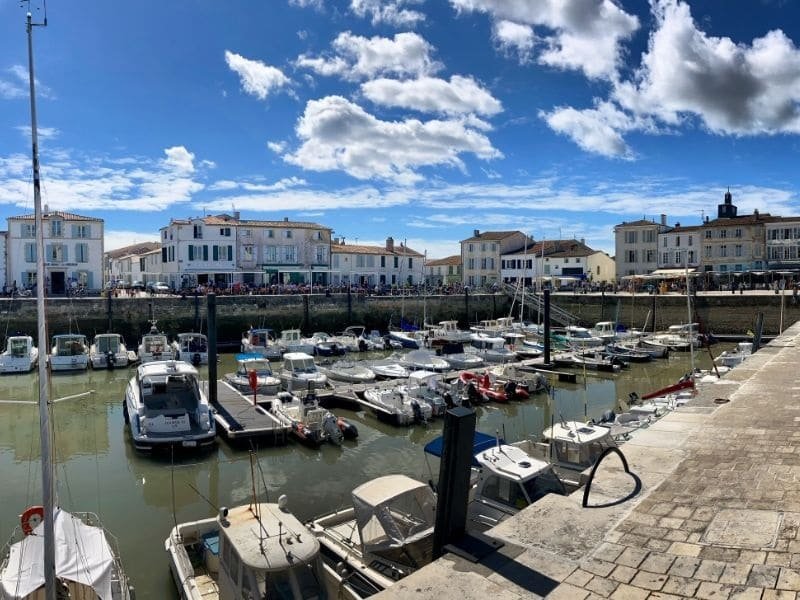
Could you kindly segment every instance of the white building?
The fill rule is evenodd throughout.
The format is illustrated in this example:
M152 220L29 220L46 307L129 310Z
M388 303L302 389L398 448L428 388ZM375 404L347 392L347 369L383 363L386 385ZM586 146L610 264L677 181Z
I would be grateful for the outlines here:
M615 243L616 276L620 278L625 276L646 274L650 273L658 267L659 258L658 235L669 231L666 215L662 214L660 223L645 219L632 222L624 222L614 227Z
M43 215L46 281L48 294L65 294L68 284L74 281L90 290L97 289L103 286L104 258L104 220L60 211L50 211L44 206ZM7 262L6 285L26 286L36 284L36 231L34 214L8 217Z
M537 262L537 256L535 253L536 244L531 239L530 242L524 246L501 255L500 262L500 277L503 282L512 283L523 281L525 286L529 286L538 279L541 273L537 270L541 268L540 262Z
M161 228L161 280L176 288L201 284L227 285L241 283L252 285L302 283L313 281L318 284L326 283L329 275L330 239L331 229L315 223L284 220L278 221L243 220L237 211L233 216L225 214L187 219L173 219L168 226Z
M0 255L3 259L0 263L0 280L8 287L7 268L7 262L8 232L4 231L0 231Z
M769 270L800 270L800 217L772 217L770 221L765 223L766 250L765 254Z
M501 279L501 255L519 248L528 241L528 237L520 231L497 231L481 232L476 229L471 237L461 241L462 271L463 284L471 286L487 286L497 282Z
M698 270L702 256L702 226L689 226L683 227L677 222L674 228L658 236L658 270L665 274L672 270L678 277L687 267L692 273Z
M375 246L346 244L344 240L336 240L331 246L331 273L333 285L355 285L372 288L376 286L413 285L421 283L424 277L424 255L402 244L395 245L393 238L388 237L385 246Z

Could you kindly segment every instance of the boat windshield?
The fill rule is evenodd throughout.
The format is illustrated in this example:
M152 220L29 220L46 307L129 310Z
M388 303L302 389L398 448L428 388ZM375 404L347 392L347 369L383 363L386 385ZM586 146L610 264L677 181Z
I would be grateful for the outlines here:
M540 474L534 478L522 483L530 503L534 503L541 498L550 493L566 495L566 491L563 484L552 469L548 471Z
M13 339L10 343L10 352L12 356L18 357L22 357L27 355L28 351L28 344L26 339Z
M318 371L312 357L305 359L299 359L290 361L289 370L296 372L301 372L310 373Z
M240 370L244 375L252 371L256 372L258 376L268 376L272 375L272 371L268 361L249 361L246 363L241 365Z
M573 441L569 441L559 440L555 442L555 452L558 461L576 469L583 470L593 465L595 461L600 455L604 451L608 448L616 445L611 436L606 436L598 440L584 443L577 443Z
M295 599L312 600L323 600L326 596L324 588L321 583L318 561L308 564L302 562L289 569L269 573L269 579L263 579L263 574L259 574L258 583L259 598L266 600L273 598L291 600ZM243 581L243 592L247 591L245 581ZM242 595L245 598L253 596Z
M118 351L119 347L119 341L117 337L113 336L105 336L97 338L96 343L97 351L102 353L113 352Z

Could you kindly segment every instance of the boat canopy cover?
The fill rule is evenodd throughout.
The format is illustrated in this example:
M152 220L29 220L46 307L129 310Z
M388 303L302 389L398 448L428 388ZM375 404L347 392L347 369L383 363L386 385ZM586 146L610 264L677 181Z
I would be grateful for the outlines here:
M56 574L59 578L83 584L92 588L101 600L110 600L112 596L112 576L114 555L102 528L85 524L81 519L57 508L54 512ZM42 522L32 533L11 547L6 567L0 575L0 599L7 600L23 598L45 584L44 569L44 525Z
M475 431L473 436L472 459L472 465L480 468L480 464L475 457L482 452L492 447L497 445L498 441L497 437L487 434L481 432ZM424 451L428 454L441 458L443 450L443 436L439 436L424 446ZM504 440L500 438L498 443L503 444Z
M404 475L390 475L380 477L361 485L352 492L354 510L364 552L375 552L402 547L432 535L435 519L436 497L429 486Z

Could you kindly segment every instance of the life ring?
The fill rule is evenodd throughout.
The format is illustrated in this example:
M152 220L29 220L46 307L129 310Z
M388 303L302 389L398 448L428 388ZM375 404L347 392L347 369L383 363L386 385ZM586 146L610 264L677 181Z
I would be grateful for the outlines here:
M33 531L44 519L44 507L39 505L28 507L23 513L20 518L21 526L22 530L25 535L30 535Z

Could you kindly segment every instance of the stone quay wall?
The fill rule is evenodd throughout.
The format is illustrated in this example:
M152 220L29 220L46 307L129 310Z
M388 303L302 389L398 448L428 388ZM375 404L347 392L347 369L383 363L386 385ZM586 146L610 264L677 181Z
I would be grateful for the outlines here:
M242 332L253 326L280 329L301 328L306 335L316 331L336 332L355 324L385 332L390 325L399 326L401 318L421 325L424 315L429 322L457 319L462 327L480 320L512 315L519 318L520 306L503 294L470 294L426 297L364 296L353 294L315 295L308 296L217 296L218 339L221 345L238 345ZM207 328L207 307L205 297L149 296L140 297L47 299L48 333L79 332L89 336L110 330L122 334L130 345L150 327L150 320L157 320L159 328L171 334ZM577 316L581 325L590 326L600 320L617 320L629 327L665 328L671 324L688 322L686 296L676 295L582 294L552 294L551 303ZM715 333L743 335L754 330L758 315L763 314L765 335L774 335L786 328L800 317L800 305L794 303L791 295L757 294L701 294L694 299L695 313L705 328ZM0 310L7 323L3 329L9 335L20 332L36 335L36 314L35 299L5 299L0 299ZM524 318L535 321L539 316L525 305Z

